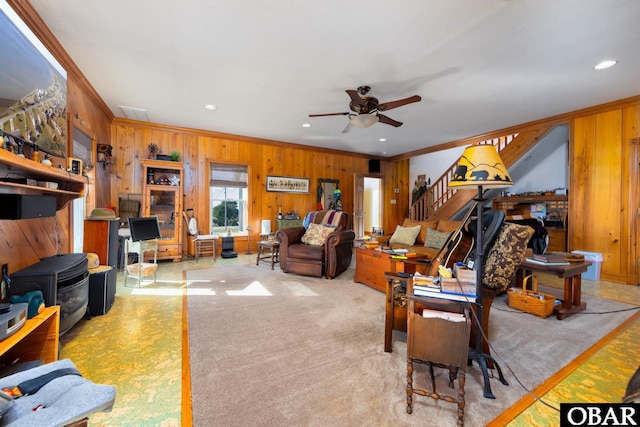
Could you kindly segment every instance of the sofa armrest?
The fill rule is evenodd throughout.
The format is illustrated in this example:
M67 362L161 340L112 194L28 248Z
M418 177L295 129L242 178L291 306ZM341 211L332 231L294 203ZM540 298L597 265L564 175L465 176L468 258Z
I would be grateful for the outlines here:
M355 238L355 234L352 230L345 229L339 230L333 232L328 235L325 244L327 248L332 247L334 248L346 244L353 245L353 241Z
M353 230L338 230L330 234L327 238L325 244L325 277L331 279L337 276L346 270L351 263L353 251L353 242L355 238L355 234Z
M276 232L276 239L280 242L281 248L283 244L285 246L292 245L297 243L301 243L301 239L304 234L306 230L304 227L291 227L289 228L281 229Z
M296 244L301 243L301 239L304 234L306 230L304 227L292 227L290 228L281 229L276 232L275 238L280 243L279 252L279 261L281 269L285 271L287 270L287 258L288 250L289 246Z

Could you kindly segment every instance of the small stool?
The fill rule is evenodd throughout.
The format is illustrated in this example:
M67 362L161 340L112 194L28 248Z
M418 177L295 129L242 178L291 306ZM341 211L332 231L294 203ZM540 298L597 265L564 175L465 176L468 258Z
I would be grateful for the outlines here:
M219 237L216 235L196 235L193 240L195 244L195 258L196 262L203 253L207 253L211 252L215 262L216 254L216 241Z
M275 241L259 241L258 244L258 249L256 265L259 265L259 262L262 261L270 262L272 271L274 269L274 265L279 262L279 242ZM270 251L267 253L266 251Z

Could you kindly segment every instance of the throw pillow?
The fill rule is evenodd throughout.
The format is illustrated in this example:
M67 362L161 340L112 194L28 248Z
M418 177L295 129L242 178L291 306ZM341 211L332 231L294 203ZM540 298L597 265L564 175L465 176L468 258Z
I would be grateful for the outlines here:
M431 228L427 229L426 237L424 245L426 247L431 247L439 249L443 247L452 232L443 232L435 230Z
M302 242L309 245L322 246L325 242L328 235L335 231L335 228L323 226L323 225L311 223L305 232L301 239Z
M500 292L506 291L510 285L518 267L524 258L528 243L534 232L533 228L526 226L504 222L488 254L485 259L484 267L483 284L487 287Z
M397 244L413 246L417 237L420 232L421 226L419 225L412 227L405 227L398 225L389 242L391 244Z

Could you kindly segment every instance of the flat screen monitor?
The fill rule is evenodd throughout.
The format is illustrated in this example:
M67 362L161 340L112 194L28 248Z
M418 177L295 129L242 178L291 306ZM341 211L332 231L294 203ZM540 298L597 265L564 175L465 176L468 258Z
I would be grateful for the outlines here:
M129 227L132 241L141 241L154 239L158 239L161 237L159 225L157 217L137 217L135 218L131 217L128 219L129 223Z

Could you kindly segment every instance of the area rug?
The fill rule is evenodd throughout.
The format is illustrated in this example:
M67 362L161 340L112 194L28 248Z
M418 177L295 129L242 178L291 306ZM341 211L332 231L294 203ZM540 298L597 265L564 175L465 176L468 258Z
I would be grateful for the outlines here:
M359 426L363 425L392 426L456 425L456 405L419 396L414 397L413 415L406 414L406 334L394 332L392 353L383 352L385 294L353 281L354 270L350 269L332 281L287 274L259 266L226 266L187 272L187 304L192 390L193 425L238 426ZM498 359L509 384L504 385L494 378L490 383L496 399L483 398L482 372L475 366L467 368L465 426L483 426L527 393L517 381L532 389L565 365L632 314L629 305L586 296L588 312L605 314L581 314L559 321L552 316L545 319L512 310L506 305L506 296L497 298L491 311L490 334L494 354ZM426 387L425 373L423 367L414 374L414 385ZM446 371L436 370L439 383L446 378ZM440 392L450 392L442 382Z

